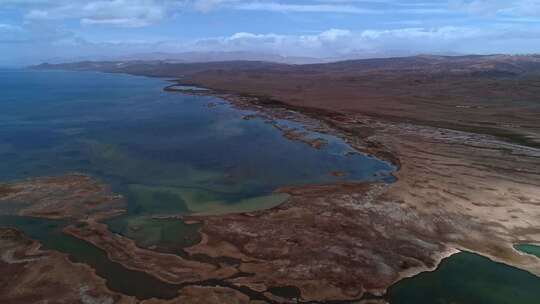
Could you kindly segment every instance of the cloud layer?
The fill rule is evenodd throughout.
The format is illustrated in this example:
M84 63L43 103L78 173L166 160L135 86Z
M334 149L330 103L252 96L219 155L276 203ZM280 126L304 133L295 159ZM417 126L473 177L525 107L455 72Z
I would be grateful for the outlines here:
M56 19L75 19L84 24L106 24L120 26L140 27L158 23L179 11L192 10L207 12L215 10L229 10L262 11L289 13L328 13L377 15L388 14L446 14L454 12L466 13L488 17L528 18L533 17L540 17L540 0L465 0L431 1L363 0L304 0L290 1L268 0L96 0L92 1L74 0L6 0L0 2L0 8L20 8L26 10L25 18L29 20Z
M0 64L13 61L38 61L61 58L117 56L148 52L229 51L246 51L277 54L285 56L302 56L328 58L367 57L429 53L540 53L540 0L452 0L444 1L408 0L159 0L0 0L0 17L5 16L0 23L0 52L6 54ZM199 34L186 37L176 34L177 29L195 29ZM271 23L266 17L288 23L284 25Z

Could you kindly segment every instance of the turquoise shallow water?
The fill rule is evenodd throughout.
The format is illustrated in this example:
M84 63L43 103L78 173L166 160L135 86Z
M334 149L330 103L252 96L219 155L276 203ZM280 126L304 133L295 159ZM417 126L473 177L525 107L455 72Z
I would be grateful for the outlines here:
M540 258L540 246L529 244L517 244L519 245L515 245L515 248L520 251L525 253L534 255Z

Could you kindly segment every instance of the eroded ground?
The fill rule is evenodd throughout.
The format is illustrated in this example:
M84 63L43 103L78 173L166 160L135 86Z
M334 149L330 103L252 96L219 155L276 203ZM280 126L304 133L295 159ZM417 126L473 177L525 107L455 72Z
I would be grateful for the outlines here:
M100 213L109 213L122 212L125 203L121 195L115 195L111 193L109 187L83 174L71 174L63 176L36 178L14 183L0 184L0 214L16 214L22 216L29 216L53 219L63 219L68 218L79 219L86 218L91 214L95 216Z
M387 68L370 68L374 62L360 63L360 72L352 65L311 66L299 69L272 65L263 67L254 63L241 72L222 70L205 71L204 67L196 66L190 82L218 90L195 94L217 94L239 106L262 110L269 119L299 110L320 123L312 128L342 137L358 150L391 161L398 167L395 183L315 185L277 190L291 195L286 202L272 209L247 213L214 216L192 215L182 220L202 223L202 241L176 255L136 247L133 241L111 232L100 220L121 212L120 199L109 193L103 197L102 189L89 178L84 182L73 176L54 180L38 179L0 186L0 202L14 213L41 217L70 218L76 222L63 231L107 251L108 258L128 269L140 271L177 288L176 295L167 299L139 299L119 296L123 300L162 303L289 303L300 301L359 300L368 293L370 298L383 295L386 289L399 279L436 267L442 258L464 249L525 270L540 277L540 258L516 251L514 243L540 243L540 153L536 146L538 137L535 97L538 77L533 68L537 59L511 58L472 62L468 58L448 65L416 58L411 69L411 62L390 61ZM171 77L185 72L175 70L176 66L161 65L159 71L141 72L136 68L122 72ZM93 288L95 297L113 297L114 292L102 286ZM28 280L4 287L12 290L29 290ZM87 274L81 271L71 285L62 285L62 289L71 290ZM475 134L434 127L445 126L472 130ZM98 207L101 201L113 206L111 214ZM50 257L47 264L65 263L67 268L76 266ZM70 296L82 302L82 295L72 292ZM50 278L39 278L43 283L50 282Z
M106 251L110 259L129 269L145 272L162 281L178 286L178 295L171 302L187 297L196 303L208 298L210 288L216 299L245 303L250 299L264 302L285 303L296 297L303 301L360 300L365 292L381 296L386 288L401 278L436 267L442 258L460 250L472 251L540 275L540 259L520 253L513 248L513 243L540 242L540 229L537 224L540 219L540 152L535 149L506 143L487 136L406 124L387 123L356 115L328 118L318 129L340 133L357 149L383 157L393 155L390 159L399 159L400 169L395 183L357 184L353 183L278 189L291 195L287 202L269 210L218 216L188 216L185 221L203 223L201 243L186 249L183 255L166 254L136 247L133 241L111 232L98 220L117 214L122 206L122 200L105 190L104 186L88 177L80 175L29 180L3 186L1 202L8 205L18 201L29 203L17 213L28 215L29 210L41 210L39 206L56 206L55 218L73 218L85 224L69 225L64 232L87 241ZM73 201L84 202L98 197L114 208L110 214L102 211L101 204L73 204ZM368 126L374 129L373 135L357 135L354 130ZM49 217L48 213L37 211L33 216ZM113 291L106 290L98 296L105 296ZM52 265L60 262L51 258ZM161 301L153 298L152 303Z
M133 302L125 296L111 292L106 287L103 279L95 275L90 267L82 264L74 264L70 262L66 255L53 251L42 251L38 243L26 237L22 232L8 228L1 228L0 233L0 268L2 275L0 279L0 293L3 303L129 303Z
M538 241L540 229L537 224L540 219L540 154L538 150L507 144L485 136L411 125L379 123L359 117L342 118L333 122L351 131L355 125L377 125L375 135L367 138L366 142L358 141L358 148L376 152L383 147L397 156L401 164L396 183L389 185L332 185L280 190L293 195L286 204L268 211L219 217L202 217L205 241L189 250L208 253L216 252L243 259L242 270L256 273L254 277L242 278L236 282L256 285L262 289L272 286L298 286L304 300L357 299L362 292L379 293L398 279L436 266L441 258L460 250L472 251L540 275L540 260L532 256L522 255L513 248L513 244L527 240Z

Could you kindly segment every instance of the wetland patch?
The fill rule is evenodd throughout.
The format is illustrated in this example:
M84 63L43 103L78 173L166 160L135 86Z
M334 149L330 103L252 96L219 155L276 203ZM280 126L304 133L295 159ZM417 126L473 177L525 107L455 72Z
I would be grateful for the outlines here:
M158 279L146 273L125 268L121 264L111 261L108 257L105 251L85 241L63 233L61 230L67 223L66 221L42 219L17 216L0 216L0 222L2 226L19 229L23 231L31 238L40 242L44 249L51 249L68 254L70 260L75 263L83 263L88 265L94 269L97 275L106 279L106 284L111 290L135 297L139 299L149 299L155 297L165 299L172 299L177 295L179 287L173 284L169 284Z
M388 163L357 153L338 137L305 130L301 124L285 120L269 121L256 115L254 111L236 108L224 100L212 97L186 95L162 90L168 83L162 79L88 72L15 70L0 70L0 87L3 95L0 104L0 182L78 172L88 174L110 185L115 193L121 194L127 200L127 213L105 221L110 230L133 239L138 246L168 253L180 253L182 249L200 242L199 224L187 224L175 217L190 214L220 214L253 211L275 207L287 199L288 195L273 192L283 186L350 181L381 181L395 169ZM42 243L47 248L67 253L73 261L89 264L101 276L105 278L110 289L143 299L151 297L172 298L178 289L142 272L135 272L109 260L105 252L87 242L62 233L65 222L16 217L1 217L0 226L14 226ZM285 136L285 130L298 129L307 138L324 138L325 145L315 148L306 142ZM0 188L4 194L10 191L6 188Z

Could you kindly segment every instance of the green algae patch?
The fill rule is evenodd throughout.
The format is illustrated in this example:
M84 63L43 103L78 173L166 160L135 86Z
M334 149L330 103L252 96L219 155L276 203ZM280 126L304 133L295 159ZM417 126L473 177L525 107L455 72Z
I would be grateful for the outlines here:
M269 209L282 204L290 195L281 193L273 193L266 195L250 195L249 188L239 192L229 192L213 191L209 189L188 187L170 187L139 185L129 185L128 190L128 197L129 205L128 210L130 215L144 215L169 216L191 214L218 214L246 212Z
M154 218L147 216L123 216L106 221L106 223L111 231L121 234L129 238L134 240L139 247L157 250L161 252L174 253L180 253L183 248L195 245L200 242L201 238L198 232L200 228L200 224L185 224L182 220L174 218Z
M179 193L177 189L164 187L157 187L141 185L128 185L128 198L129 204L128 208L129 214L144 215L165 215L184 214L189 213L189 210L184 199Z
M212 215L246 212L253 212L253 211L270 209L274 207L278 206L287 200L289 196L288 194L280 193L273 194L248 198L247 198L232 202L225 202L220 200L208 201L195 200L191 201L187 200L190 211L197 214Z

